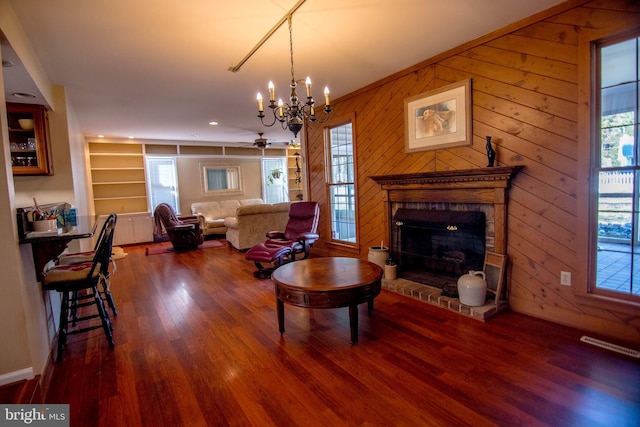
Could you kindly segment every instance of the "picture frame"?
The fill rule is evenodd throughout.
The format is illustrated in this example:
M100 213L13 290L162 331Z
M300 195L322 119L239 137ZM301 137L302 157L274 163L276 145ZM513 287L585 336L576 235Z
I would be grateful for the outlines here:
M472 120L471 79L467 79L434 90L410 97L405 99L404 107L405 119L405 152L410 153L472 145Z
M485 254L484 266L485 280L487 284L487 293L495 296L495 302L497 305L499 301L507 299L504 293L504 280L507 256L487 251Z
M244 194L241 166L235 165L200 163L199 166L201 170L201 194L204 196L240 195Z

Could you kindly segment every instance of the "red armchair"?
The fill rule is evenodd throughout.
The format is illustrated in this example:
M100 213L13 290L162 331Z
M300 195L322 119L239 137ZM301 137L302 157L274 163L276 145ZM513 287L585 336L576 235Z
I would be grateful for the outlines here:
M290 247L292 251L290 255L292 262L298 254L304 254L303 259L309 256L311 246L317 241L319 237L317 231L319 216L319 207L317 202L297 202L290 205L289 219L287 225L284 231L271 231L266 234L267 239L264 244L268 247Z
M266 234L267 239L264 243L254 246L246 253L245 258L254 262L258 269L253 275L258 278L268 278L273 270L284 263L295 261L296 255L303 254L303 258L308 258L311 247L319 238L317 231L319 216L319 207L317 202L299 202L291 204L288 223L284 231L271 231ZM265 268L261 263L273 263L273 268Z

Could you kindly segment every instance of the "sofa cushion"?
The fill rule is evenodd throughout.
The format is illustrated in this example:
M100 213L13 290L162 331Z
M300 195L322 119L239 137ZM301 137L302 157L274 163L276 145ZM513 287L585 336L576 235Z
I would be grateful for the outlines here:
M206 218L215 218L220 209L218 202L214 201L209 202L200 202L192 203L191 208L192 214L197 215L201 215Z
M249 205L264 204L264 202L262 199L258 198L253 198L255 199L245 199L239 200L241 206Z
M272 205L273 211L274 212L289 212L292 202L282 202L280 203L274 204Z
M251 205L241 206L236 210L235 217L246 215L258 214L270 212L272 205L266 204L261 205Z
M224 227L225 225L225 220L221 218L217 218L219 219L211 219L205 220L205 227L209 229L212 228Z
M228 228L237 228L238 226L238 217L236 216L232 217L228 217L224 219L224 226L226 226Z
M215 216L209 219L223 219L229 216L235 216L236 210L240 205L239 200L224 200L219 202L219 212Z

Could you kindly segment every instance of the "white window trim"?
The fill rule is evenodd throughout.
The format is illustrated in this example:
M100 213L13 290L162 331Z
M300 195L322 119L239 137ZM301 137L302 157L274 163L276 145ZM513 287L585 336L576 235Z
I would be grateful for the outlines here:
M327 243L341 247L358 249L360 244L359 222L358 183L358 170L356 150L356 126L355 115L348 119L336 120L326 124L323 129L325 153L325 184L326 198L330 212L331 200L331 187L334 184L331 179L331 164L330 133L331 129L337 127L350 123L352 127L352 139L353 161L354 175L353 180L355 201L354 211L355 209L355 242L335 239L331 235ZM333 229L333 225L331 219L331 215L328 215L327 222L327 226L330 233Z
M203 196L210 196L243 195L244 191L241 167L237 165L204 163L200 163L201 179L201 192ZM213 169L217 170L226 169L228 174L233 173L237 174L238 184L237 188L225 189L208 189L207 174L209 169Z
M155 193L152 188L151 168L149 166L149 161L153 161L155 159L170 159L172 163L173 167L173 180L175 184L175 188L174 189L175 193L174 197L176 205L174 209L179 212L180 208L179 187L177 171L177 164L176 157L171 156L146 155L145 158L146 180L147 191L148 197L148 204L154 208L157 206L158 202L157 200L153 200L153 194Z

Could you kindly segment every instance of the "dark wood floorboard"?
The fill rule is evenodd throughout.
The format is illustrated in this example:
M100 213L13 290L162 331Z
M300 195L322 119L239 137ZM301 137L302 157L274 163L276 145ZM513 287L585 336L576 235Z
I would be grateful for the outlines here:
M360 306L359 344L350 345L348 309L311 310L285 305L286 332L279 336L273 283L253 278L254 265L228 246L185 252L145 256L145 245L126 247L127 257L118 261L111 288L120 314L113 319L115 348L110 350L101 330L70 337L62 363L52 365L47 375L45 403L70 403L72 426L538 426L640 426L640 364L638 360L579 342L583 332L510 312L484 323L384 290L376 300L373 314L368 316L366 304Z

